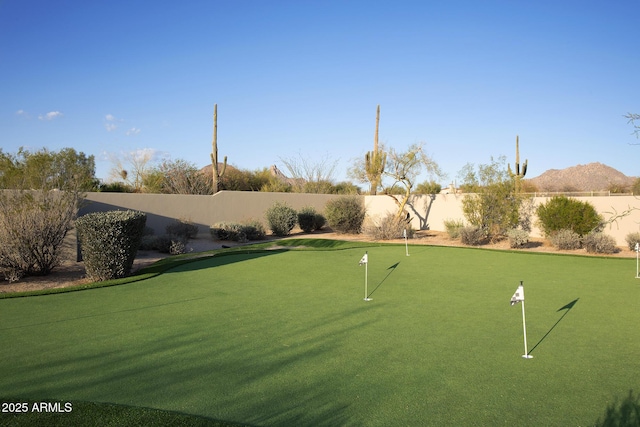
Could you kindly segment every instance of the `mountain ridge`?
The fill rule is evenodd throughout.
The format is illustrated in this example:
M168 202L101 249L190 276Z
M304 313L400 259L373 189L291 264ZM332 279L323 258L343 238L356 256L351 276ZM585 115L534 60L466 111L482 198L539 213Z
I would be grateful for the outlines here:
M568 167L564 169L550 169L538 176L524 181L529 183L539 191L564 192L587 191L607 191L626 192L630 191L638 177L630 177L615 169L599 162L593 162L585 165L579 165Z

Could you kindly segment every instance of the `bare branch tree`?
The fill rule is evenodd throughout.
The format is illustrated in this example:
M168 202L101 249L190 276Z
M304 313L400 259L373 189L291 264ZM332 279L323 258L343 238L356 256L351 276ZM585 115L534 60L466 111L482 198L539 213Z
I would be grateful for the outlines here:
M118 181L122 180L132 188L134 192L142 192L143 190L145 177L151 169L151 164L156 154L155 149L145 148L122 153L120 156L114 155L110 155L112 166L109 177L113 181Z
M634 128L633 134L635 134L637 138L640 138L640 114L633 113L629 113L624 116L624 117L628 119L628 123L632 125ZM633 144L636 145L638 144Z
M403 187L404 193L401 200L394 199L398 206L398 217L402 216L417 179L424 169L430 176L440 178L445 177L439 166L423 149L423 144L413 144L404 152L398 152L393 148L388 151L387 156L387 164L384 175L393 179L393 184L389 187L392 188L398 184Z
M310 157L305 157L299 153L297 158L280 158L280 160L288 172L290 177L293 178L295 191L302 192L306 184L332 183L335 169L338 161L330 159L328 155L317 161L313 161Z

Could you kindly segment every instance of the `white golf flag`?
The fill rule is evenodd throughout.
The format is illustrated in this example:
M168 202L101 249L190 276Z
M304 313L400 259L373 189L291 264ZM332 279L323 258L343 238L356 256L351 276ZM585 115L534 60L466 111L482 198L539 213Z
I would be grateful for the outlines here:
M403 238L407 238L407 232L405 228L403 231Z
M524 290L522 285L520 285L512 297L510 302L512 306L520 302L524 301Z
M365 253L359 263L360 266L368 263L368 255L369 254Z

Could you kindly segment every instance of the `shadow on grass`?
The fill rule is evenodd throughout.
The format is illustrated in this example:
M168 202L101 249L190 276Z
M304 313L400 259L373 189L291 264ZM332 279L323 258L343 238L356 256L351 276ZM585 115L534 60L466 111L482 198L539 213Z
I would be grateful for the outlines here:
M598 427L636 427L640 426L640 395L634 396L633 390L630 390L626 398L621 402L615 401L607 407L604 418L597 421L594 425Z
M577 298L557 310L558 312L566 310L562 316L558 320L540 340L529 352L530 355L550 334L556 327L564 318L575 305L578 302L579 298Z
M387 274L378 284L369 294L368 297L372 295L387 279L395 270L401 262L398 262L394 264L387 268L388 272Z
M375 318L361 320L361 314L371 308L361 307L336 317L334 312L318 319L323 328L314 329L312 338L307 324L292 328L286 336L288 346L273 342L257 346L253 339L237 337L230 339L224 328L193 328L187 324L170 331L163 329L156 335L151 331L135 344L103 351L72 353L51 358L46 369L33 370L27 366L16 370L7 382L9 389L18 390L18 397L42 401L41 396L83 396L88 386L92 389L94 400L131 405L145 405L153 401L155 407L170 411L177 406L176 399L195 403L182 410L202 420L206 417L230 419L221 425L354 425L347 409L352 403L332 397L339 384L334 380L340 368L324 362L333 349L341 346L346 336L351 336L365 325L377 322ZM145 418L136 424L136 414L115 419L117 425L210 425L206 419L201 423L178 423L174 420L162 419L156 424ZM106 414L99 412L84 423L82 419L67 424L29 423L16 425L102 425ZM297 381L290 371L305 367L303 379ZM74 404L73 414L91 416ZM273 341L282 338L275 334ZM90 407L87 412L97 410Z

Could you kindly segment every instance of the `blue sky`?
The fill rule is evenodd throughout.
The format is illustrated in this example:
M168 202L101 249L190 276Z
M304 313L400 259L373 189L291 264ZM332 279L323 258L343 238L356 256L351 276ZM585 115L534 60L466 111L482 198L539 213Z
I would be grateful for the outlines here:
M640 3L636 1L302 1L78 1L0 0L0 148L13 154L21 145L30 149L71 147L96 157L98 177L107 179L113 158L136 150L152 150L157 158L184 159L200 167L210 163L213 105L218 104L218 153L239 168L254 170L275 164L284 169L281 159L329 159L336 161L335 180L345 180L347 168L373 146L376 104L381 106L380 142L401 151L419 142L449 176L442 183L453 181L466 163L485 164L504 154L513 165L516 134L520 137L521 162L528 158L530 178L546 171L599 161L632 176L640 176L640 146L624 116L628 112L640 113L640 56L638 52Z

